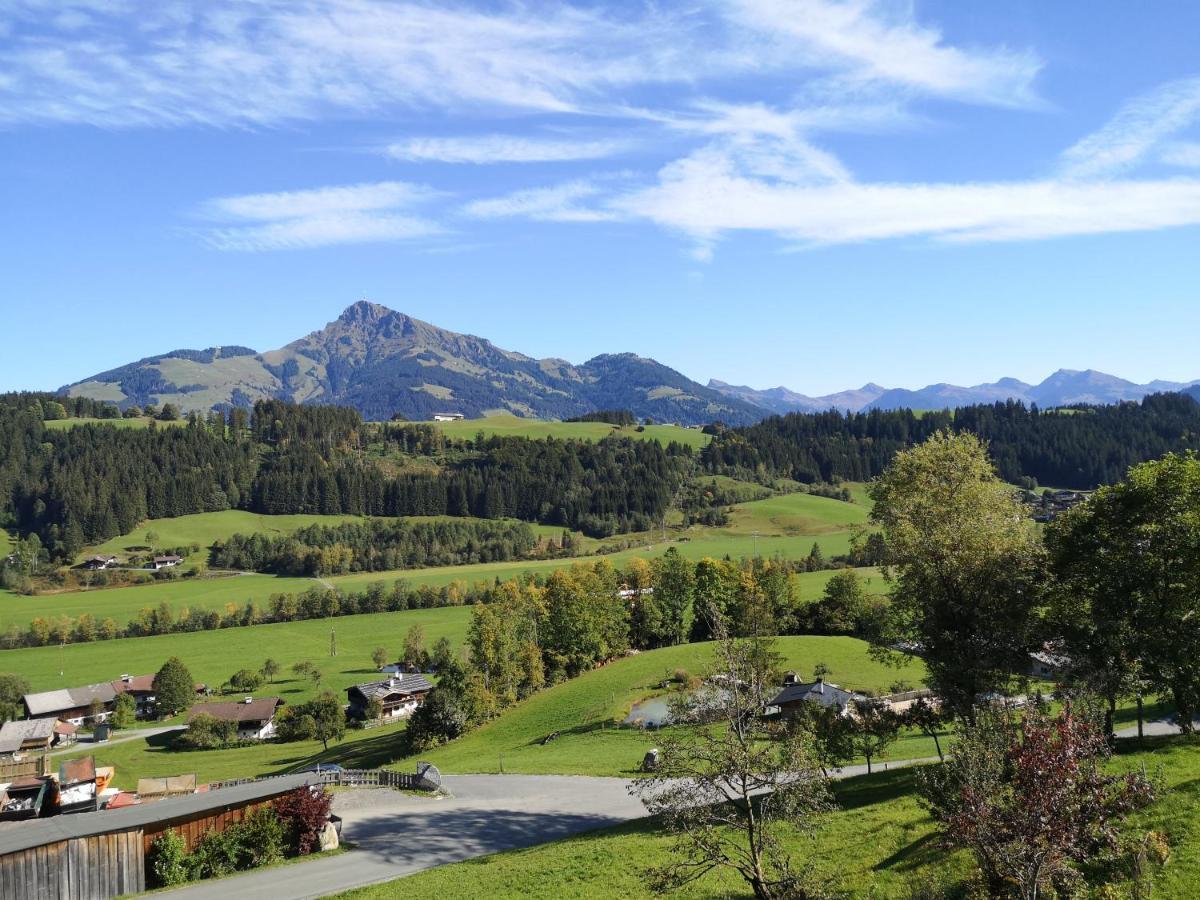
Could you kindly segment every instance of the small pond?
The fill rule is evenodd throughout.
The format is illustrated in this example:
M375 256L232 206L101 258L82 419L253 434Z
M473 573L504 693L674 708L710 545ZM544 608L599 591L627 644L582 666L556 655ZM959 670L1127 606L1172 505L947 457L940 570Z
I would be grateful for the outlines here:
M633 726L647 728L660 728L670 720L667 697L657 697L634 704L628 716L624 719L623 724Z

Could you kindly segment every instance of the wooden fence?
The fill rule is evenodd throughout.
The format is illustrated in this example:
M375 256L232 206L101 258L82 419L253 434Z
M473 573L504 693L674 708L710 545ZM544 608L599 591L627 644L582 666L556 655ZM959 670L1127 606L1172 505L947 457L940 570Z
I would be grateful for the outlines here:
M51 898L58 900L88 900L140 893L146 889L145 872L140 830L132 830L59 841L0 856L0 896L8 900Z
M24 776L41 776L50 774L50 761L46 754L31 755L19 761L10 760L0 760L0 781L10 782Z
M384 769L334 769L324 770L313 774L321 783L332 786L357 787L374 787L404 790L436 790L441 784L440 774L435 766L425 763L420 763L416 773L405 773ZM210 791L283 776L266 776L265 779L243 779L215 782L210 784Z

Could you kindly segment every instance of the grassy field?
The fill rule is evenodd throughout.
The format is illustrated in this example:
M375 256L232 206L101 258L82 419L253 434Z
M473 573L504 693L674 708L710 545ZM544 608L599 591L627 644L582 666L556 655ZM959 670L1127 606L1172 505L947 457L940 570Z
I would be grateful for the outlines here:
M52 429L66 429L81 425L91 424L102 425L110 425L117 428L130 429L147 428L152 422L159 427L169 427L187 424L185 419L178 419L171 421L162 421L143 416L144 417L108 419L73 417L56 420L48 420L44 422L45 426Z
M180 774L196 774L199 783L255 776L278 774L320 763L334 763L353 768L379 768L394 761L398 755L396 751L404 723L366 730L349 730L344 740L331 744L327 752L319 740L287 743L271 743L217 750L195 751L176 750L172 748L173 735L168 733L93 748L55 758L60 763L63 759L94 755L98 765L110 765L116 768L115 783L120 788L134 790L140 777L163 777ZM260 695L270 695L265 687ZM113 736L119 739L122 733L118 731Z
M847 780L832 787L839 808L825 819L812 836L794 836L787 842L794 864L809 871L834 894L861 897L932 896L935 889L966 877L973 866L966 852L947 854L937 849L932 821L917 799L912 770L895 770ZM431 898L466 896L557 898L652 897L644 871L670 858L672 842L654 820L644 820L523 850L511 851L434 869L404 879L343 894L343 900L381 900L386 897ZM1168 790L1156 804L1132 817L1128 829L1137 835L1153 828L1168 835L1173 855L1155 885L1154 898L1193 897L1200 874L1200 818L1194 813L1200 798L1200 744L1196 738L1148 741L1145 751L1124 745L1111 765L1115 769L1141 768L1161 772ZM687 898L748 897L749 892L738 878L714 874L676 893Z
M699 449L707 444L712 438L699 430L668 425L646 425L641 432L632 427L616 427L606 423L588 422L573 423L522 418L511 415L498 415L480 419L468 419L456 422L424 422L439 429L452 438L474 438L477 434L526 437L535 439L550 437L564 439L599 440L610 435L624 436L657 441L664 444L674 441Z
M5 557L12 552L12 545L13 547L12 537L6 529L0 528L0 557Z
M36 617L56 618L64 615L75 617L87 612L101 621L110 616L122 627L144 608L154 608L164 602L177 613L184 608L226 610L228 606L243 607L250 599L263 604L271 594L282 592L299 592L318 584L314 579L290 578L254 574L161 581L142 585L30 596L0 591L0 627L6 628L13 623L23 628Z
M627 657L536 694L492 722L447 745L422 755L449 773L487 773L504 772L536 774L573 774L627 776L635 774L646 750L654 746L654 733L616 726L627 716L633 704L658 692L658 684L682 667L692 674L702 673L711 661L712 644L688 644ZM779 638L777 649L784 658L784 665L806 677L821 661L830 669L829 681L855 689L883 692L898 679L918 684L925 669L916 659L900 670L884 666L869 657L866 643L845 637L800 636ZM913 756L914 745L906 743L893 749L892 759ZM560 736L544 746L539 741L556 730Z
M366 521L367 517L347 515L317 515L313 514L267 515L240 510L227 510L145 521L132 531L103 543L86 548L80 553L78 560L97 554L125 556L135 548L147 546L146 532L155 532L154 547L175 547L197 545L203 548L205 560L207 551L217 540L227 540L234 534L260 533L269 536L289 535L300 529L314 525L337 525L346 522ZM564 530L560 527L530 523L530 527L539 535L558 538ZM406 519L413 522L448 521L465 521L461 518L445 516L414 516ZM590 541L576 532L576 538L585 545Z
M310 660L325 674L320 687L340 691L353 684L373 678L376 670L370 658L374 648L382 646L398 656L405 633L416 622L423 626L427 647L444 635L457 647L463 643L470 618L469 607L447 608L363 615L198 632L55 646L0 651L0 671L21 673L35 692L111 680L123 674L154 673L169 656L179 656L196 679L217 687L239 668L257 669L269 656L281 664L286 673L295 662ZM283 697L290 702L307 698L316 690L310 682L280 685ZM338 656L329 657L331 627L336 629Z
M817 542L827 557L848 552L853 531L866 521L865 506L804 494L790 494L733 506L731 526L720 528L697 526L684 530L669 529L665 541L657 531L638 536L647 543L603 557L619 567L635 557L657 557L673 545L686 559L763 556L804 557ZM146 585L27 597L0 590L0 627L25 626L35 617L73 616L88 612L100 619L111 616L122 626L141 610L165 602L178 612L185 607L224 610L231 603L242 607L249 599L262 604L272 593L301 591L318 583L314 580L246 574L235 578L177 580ZM148 521L131 533L88 551L125 552L123 548L144 543L147 529L157 532L160 545L197 543L204 546L238 531L264 529L280 533L320 521L341 521L349 516L263 516L238 510ZM524 572L547 572L573 564L574 560L551 559L352 574L326 579L344 591L362 590L372 582L404 580L414 587L424 584L438 587L457 581L473 582L515 577ZM557 537L561 528L534 525L535 531ZM822 587L829 573L814 573L813 581ZM583 546L595 545L581 538Z

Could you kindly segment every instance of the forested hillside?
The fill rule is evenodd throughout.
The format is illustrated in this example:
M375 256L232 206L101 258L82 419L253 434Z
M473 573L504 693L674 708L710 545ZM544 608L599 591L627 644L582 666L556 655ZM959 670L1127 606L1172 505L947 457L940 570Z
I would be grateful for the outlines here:
M309 513L387 516L440 515L517 518L576 529L598 536L645 528L661 520L676 493L696 466L691 448L619 437L593 442L492 436L456 442L417 426L366 426L354 409L261 401L249 415L242 409L191 416L185 425L128 430L99 423L58 430L46 426L46 405L69 406L62 414L115 414L92 401L30 394L0 396L0 525L36 535L53 556L66 559L83 547L132 530L141 520L236 508L265 513Z
M795 413L720 433L701 453L704 467L714 473L766 473L807 483L868 480L881 474L897 451L924 440L939 429L974 433L990 444L990 452L1003 479L1015 483L1031 477L1041 484L1084 490L1121 479L1130 465L1160 457L1165 453L1200 447L1200 403L1186 395L1159 393L1138 402L1045 411L1012 401L920 415L908 410L806 414Z

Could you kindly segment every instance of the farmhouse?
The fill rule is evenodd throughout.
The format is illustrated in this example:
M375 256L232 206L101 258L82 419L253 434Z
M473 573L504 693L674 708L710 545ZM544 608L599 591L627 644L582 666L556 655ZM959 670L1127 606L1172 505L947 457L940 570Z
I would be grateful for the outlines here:
M835 707L844 711L850 709L852 703L867 700L864 695L845 690L834 684L819 679L811 683L798 683L786 684L783 688L770 702L768 708L777 708L782 715L793 715L800 711L805 703L816 703L823 707Z
M182 558L176 555L165 555L154 557L151 563L150 568L157 570L174 567L182 562Z
M464 414L460 413L435 413L433 416L433 421L438 422L449 422L464 420Z
M263 740L274 736L276 732L275 716L279 706L283 705L283 700L277 697L263 698L256 700L250 696L239 702L224 702L204 703L193 706L189 712L187 720L189 724L198 716L204 714L219 720L236 723L238 740Z
M112 682L112 686L116 694L128 693L134 698L136 705L136 714L139 719L153 716L156 696L153 684L155 676L153 674L134 676L123 674L120 679Z
M420 674L392 676L385 680L356 685L347 689L349 704L348 714L359 719L369 718L368 705L372 699L378 699L382 705L382 715L386 718L408 717L420 705L433 686L425 676Z
M101 570L110 568L117 565L118 560L116 556L108 555L99 555L90 557L83 562L83 567L90 570Z
M94 703L100 703L100 711L96 719L102 722L111 713L117 692L110 681L102 683L23 695L23 702L28 719L46 718L63 720L77 726L93 716L92 707Z

